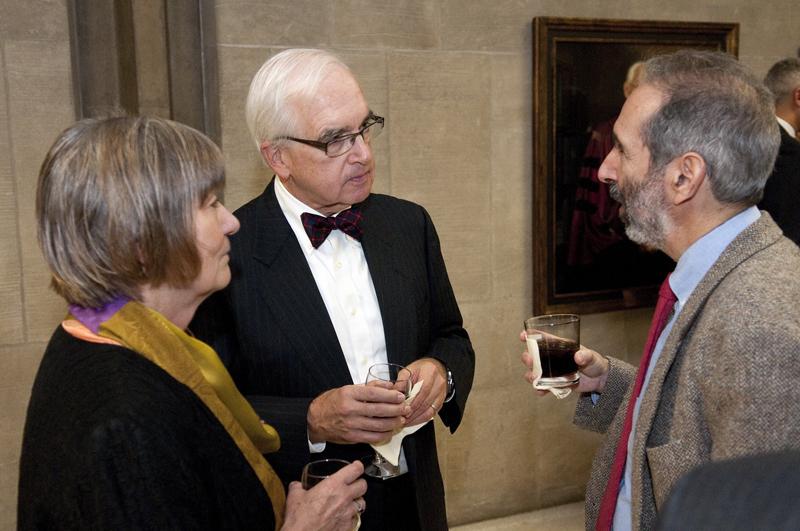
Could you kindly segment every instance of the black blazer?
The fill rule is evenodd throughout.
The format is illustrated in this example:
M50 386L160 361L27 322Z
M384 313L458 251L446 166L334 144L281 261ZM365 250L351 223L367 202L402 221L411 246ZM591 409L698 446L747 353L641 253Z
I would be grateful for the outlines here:
M231 265L232 281L228 288L211 297L201 307L190 329L199 337L212 345L231 371L234 380L262 418L277 429L283 442L280 451L267 457L284 483L299 479L303 465L312 459L307 442L306 416L310 400L329 389L353 383L331 321L300 246L277 202L272 182L262 194L236 211L242 229L232 237ZM453 372L456 388L455 398L438 413L451 432L458 428L473 381L474 353L448 278L435 229L426 211L418 205L389 196L373 194L359 206L363 213L363 248L377 296L384 327L388 360L402 365L424 356L437 357ZM416 494L420 519L427 529L446 529L444 493L438 462L432 422L404 440L403 444ZM328 443L325 451L313 458L340 457L351 460L368 458L374 451L367 445L340 445Z
M779 126L781 134L781 142L774 169L765 186L763 200L758 204L759 208L770 213L785 235L796 243L800 245L800 206L798 206L797 197L800 192L800 142L790 136L784 128Z

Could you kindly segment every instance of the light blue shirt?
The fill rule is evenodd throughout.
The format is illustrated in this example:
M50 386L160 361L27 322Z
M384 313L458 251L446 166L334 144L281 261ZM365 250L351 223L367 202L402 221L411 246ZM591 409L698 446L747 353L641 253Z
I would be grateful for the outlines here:
M636 401L634 409L632 428L627 444L627 456L612 526L614 531L624 531L632 529L631 498L631 458L633 442L641 401L666 340L677 317L696 287L732 241L747 227L757 220L761 214L756 207L752 206L734 216L692 244L681 256L669 280L670 286L677 299L672 316L661 333L653 351L645 376L642 391Z

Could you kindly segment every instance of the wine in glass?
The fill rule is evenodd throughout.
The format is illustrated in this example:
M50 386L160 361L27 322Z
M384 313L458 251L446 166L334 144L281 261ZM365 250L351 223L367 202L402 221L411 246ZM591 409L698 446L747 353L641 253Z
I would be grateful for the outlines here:
M349 465L348 461L340 459L323 459L310 462L305 465L302 471L301 482L304 490L310 489L325 479L339 471L340 469Z
M410 370L401 365L390 363L379 363L373 365L369 368L366 380L366 385L373 385L400 392L408 399L413 384ZM365 474L374 478L387 479L400 475L400 467L393 465L376 451L371 464L365 467Z

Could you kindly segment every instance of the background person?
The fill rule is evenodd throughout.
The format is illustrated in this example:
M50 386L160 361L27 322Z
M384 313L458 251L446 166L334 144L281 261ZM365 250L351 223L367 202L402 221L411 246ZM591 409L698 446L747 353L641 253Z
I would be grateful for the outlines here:
M284 530L351 529L356 511L363 509L362 465L356 462L308 492L293 483L286 498L282 485L261 453L275 451L281 442L272 428L263 425L236 388L211 347L183 332L202 299L229 283L228 238L240 225L220 202L225 180L221 152L207 137L185 125L155 118L123 117L78 122L59 135L40 168L36 208L40 246L52 273L52 287L69 302L69 315L54 332L37 372L27 413L20 462L18 524L19 529L269 529L281 526Z
M371 192L375 168L371 140L383 128L383 120L370 109L353 74L338 58L322 50L294 50L283 51L265 62L252 81L246 107L248 125L262 157L275 175L263 193L235 212L243 225L232 241L231 262L234 273L231 287L203 305L191 329L215 346L258 413L280 431L285 443L271 461L285 483L299 476L303 464L316 456L369 460L375 452L366 444L387 440L399 427L426 422L437 414L453 432L460 423L473 379L474 355L447 274L435 228L425 209L413 203ZM371 481L366 499L369 508L362 518L362 529L447 530L444 490L438 463L433 426L431 422L403 440L399 478ZM398 393L363 385L370 365L386 361L407 366L424 385L409 408Z
M737 531L768 530L773 531L794 531L800 528L800 513L797 502L797 493L800 488L800 451L786 451L776 453L760 454L704 464L688 473L675 486L659 515L657 529L661 531L684 530L714 530Z
M759 204L759 208L768 211L785 235L796 243L800 243L800 211L797 207L797 197L800 192L800 143L795 139L800 127L800 59L789 58L778 62L771 67L765 78L765 84L773 94L775 106L775 114L780 128L781 142L774 168L765 186L763 198Z

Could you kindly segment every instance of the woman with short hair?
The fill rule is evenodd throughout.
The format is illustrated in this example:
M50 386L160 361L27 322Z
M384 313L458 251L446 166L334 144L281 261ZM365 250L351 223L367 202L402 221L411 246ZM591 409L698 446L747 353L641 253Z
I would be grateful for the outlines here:
M236 388L214 350L184 331L201 301L230 282L228 236L237 231L240 223L220 202L225 180L221 152L207 137L185 125L157 118L119 117L81 121L64 131L51 148L40 171L36 202L39 243L52 275L52 288L69 303L69 314L53 334L37 373L27 414L20 464L18 528L22 529L350 529L363 504L362 464L356 462L307 492L294 482L286 496L280 481L262 454L276 451L280 445L278 433L262 422Z

